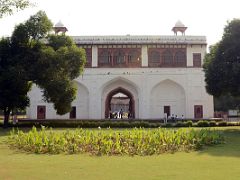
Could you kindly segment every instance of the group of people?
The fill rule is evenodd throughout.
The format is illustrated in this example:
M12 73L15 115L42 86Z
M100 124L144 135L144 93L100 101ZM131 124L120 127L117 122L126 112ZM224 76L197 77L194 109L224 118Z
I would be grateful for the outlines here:
M123 119L124 113L122 109L118 110L120 111L115 112L115 113L110 111L109 116L110 119ZM131 115L130 110L127 115L128 119L132 118L131 117Z
M166 112L164 115L164 120L166 124L168 120L177 121L178 120L182 120L183 122L184 118L184 115L181 115L181 117L177 117L179 116L173 114L168 116Z

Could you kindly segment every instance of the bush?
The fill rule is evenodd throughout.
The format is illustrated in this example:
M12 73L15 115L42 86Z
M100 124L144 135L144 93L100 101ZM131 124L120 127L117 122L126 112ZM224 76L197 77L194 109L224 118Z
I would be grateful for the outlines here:
M219 122L218 121L218 126L222 126L220 127L224 126L227 126L228 125L227 122L223 121Z
M163 124L162 127L173 127L173 124L171 123L165 123L167 124Z
M189 121L185 122L185 126L188 127L192 127L193 126L193 122L191 120L187 120Z
M197 122L197 127L208 127L209 126L209 122L205 120L201 120Z
M239 126L240 124L240 123L227 123L222 121L218 123L216 121L212 121L208 122L207 120L203 120L196 122L198 123L193 123L193 121L189 120L184 122L180 121L179 120L176 124L168 122L167 124L163 124L162 121L158 120L112 120L106 119L108 120L27 120L29 121L24 120L20 120L18 124L14 125L13 126L10 122L10 126L17 127L41 127L41 125L48 127L52 127L54 128L56 127L61 128L65 127L66 128L75 128L79 127L84 128L96 128L100 126L102 128L109 128L107 127L116 128L128 128L141 127L148 128L169 127L193 127L191 126L198 127L206 127L211 126L213 127L218 125L221 126ZM1 126L1 122L0 120L0 124Z
M216 121L210 121L209 124L210 127L214 127L218 125L217 124Z
M181 122L177 122L174 126L175 127L185 127L185 123Z
M227 126L239 126L240 124L239 122L229 122L228 121Z

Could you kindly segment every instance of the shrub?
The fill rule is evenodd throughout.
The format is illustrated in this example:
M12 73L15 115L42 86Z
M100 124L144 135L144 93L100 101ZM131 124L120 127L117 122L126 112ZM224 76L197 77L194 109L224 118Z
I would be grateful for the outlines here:
M239 126L240 125L239 122L229 122L228 121L227 126Z
M171 123L165 123L167 124L163 124L162 127L173 127L173 124Z
M208 127L209 126L209 122L205 120L201 120L197 122L197 126L200 127Z
M174 126L175 127L185 127L185 123L181 122L177 122Z
M185 122L185 126L188 127L192 127L193 126L193 122L191 120L187 120L189 121Z
M227 122L223 121L219 122L218 121L218 126L222 126L220 127L224 126L227 126Z
M214 127L218 125L217 124L216 121L210 121L209 124L210 127Z

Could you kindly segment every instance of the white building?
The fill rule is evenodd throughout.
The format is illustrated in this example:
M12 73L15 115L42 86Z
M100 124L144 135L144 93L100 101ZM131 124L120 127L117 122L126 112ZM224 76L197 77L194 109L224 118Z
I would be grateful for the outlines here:
M213 117L213 97L207 94L205 89L204 74L202 67L204 56L206 52L206 36L185 36L186 27L178 21L173 29L176 35L170 36L133 36L129 35L123 36L84 36L72 37L77 45L85 49L87 54L87 63L83 75L75 79L78 90L77 98L72 102L72 112L62 116L57 115L52 104L43 102L40 89L36 86L29 92L30 102L30 106L27 110L27 117L33 119L66 119L70 118L83 119L103 119L109 117L113 107L116 111L116 96L121 95L119 102L124 96L124 109L128 108L132 118L141 119L157 119L164 118L164 114L172 115L180 117L183 115L186 118L209 118ZM177 36L178 31L182 32L182 35ZM121 102L118 107L121 108Z

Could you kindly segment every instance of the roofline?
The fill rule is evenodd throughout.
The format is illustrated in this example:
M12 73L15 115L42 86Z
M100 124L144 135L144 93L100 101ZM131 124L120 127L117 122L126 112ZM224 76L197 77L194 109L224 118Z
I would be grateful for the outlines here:
M114 36L109 35L105 36L101 35L102 36L71 36L75 42L75 43L80 45L83 44L99 45L102 44L197 44L206 45L206 36L178 36L174 35L170 36L164 35L166 36L148 35L125 35L127 36L119 35L112 35Z

